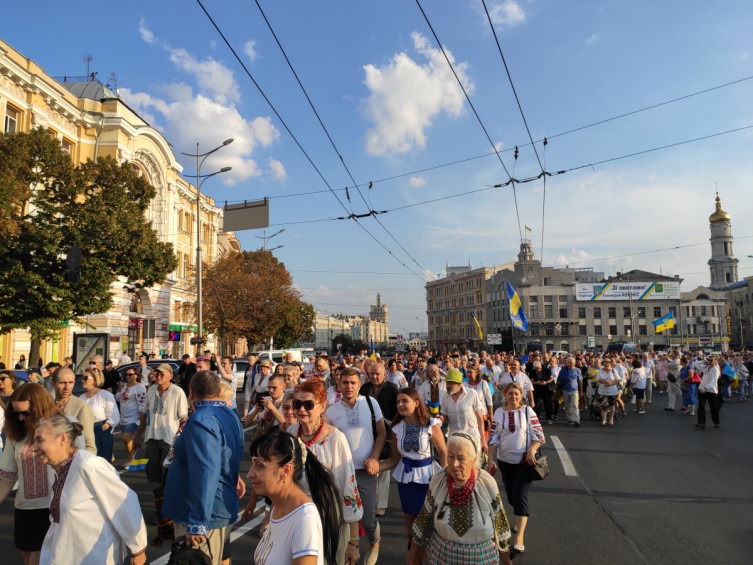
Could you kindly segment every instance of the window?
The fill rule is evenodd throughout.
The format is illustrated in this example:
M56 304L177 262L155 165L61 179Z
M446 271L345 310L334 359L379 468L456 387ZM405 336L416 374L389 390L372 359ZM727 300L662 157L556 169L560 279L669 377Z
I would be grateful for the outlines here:
M585 325L579 325L579 335L584 336L588 335L587 334L587 326Z
M4 133L13 133L18 131L18 127L19 113L16 109L7 104L6 109L4 124Z
M565 319L568 318L568 309L565 307L560 307L559 310L559 316L561 319Z
M552 324L546 324L545 329L545 335L548 336L553 336L554 334L554 325Z
M695 317L696 315L696 306L692 306L691 309L691 317Z
M534 302L529 305L530 311L530 315L531 319L535 319L538 318L538 304Z
M609 328L609 334L613 336L616 336L617 334L617 326L616 324L614 325L610 325Z
M544 309L544 317L547 318L552 318L553 316L553 305L551 304L545 304Z
M707 314L707 309L705 305L700 307L700 315L702 316L706 316Z
M586 308L584 307L579 307L578 310L578 317L581 319L585 319L586 317Z
M601 336L602 334L602 327L601 325L597 325L595 326L594 327L594 335Z
M646 307L642 306L638 307L638 317L641 318L645 318L646 316Z
M653 307L653 316L656 318L661 317L661 307Z
M543 285L546 286L550 286L551 284L551 278L549 278L545 277L543 281ZM549 335L548 333L547 335Z
M645 325L639 325L639 335L640 335L644 336L647 335L647 326Z
M631 316L631 311L630 307L623 307L623 317L626 318L630 318Z
M609 307L608 310L608 317L611 318L616 318L616 307Z
M631 327L630 325L624 325L624 328L623 335L627 336L631 335L632 332Z
M593 311L593 315L594 319L600 319L601 317L601 308L599 307L594 307Z
M68 140L64 138L61 141L61 148L64 153L70 156L72 151L72 143Z

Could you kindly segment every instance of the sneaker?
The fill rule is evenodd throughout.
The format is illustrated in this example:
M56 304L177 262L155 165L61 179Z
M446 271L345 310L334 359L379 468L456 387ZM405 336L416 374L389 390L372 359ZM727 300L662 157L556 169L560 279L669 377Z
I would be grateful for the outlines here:
M644 410L640 411L638 411L638 414L646 414L646 411Z
M549 425L552 425L553 424L553 420L551 419L549 419L545 422Z
M522 544L514 544L513 546L513 550L518 553L524 553L525 551L525 546Z

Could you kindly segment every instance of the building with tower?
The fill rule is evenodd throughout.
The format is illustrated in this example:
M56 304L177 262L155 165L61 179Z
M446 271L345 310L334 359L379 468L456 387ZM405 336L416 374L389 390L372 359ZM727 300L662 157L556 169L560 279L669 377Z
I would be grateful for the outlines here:
M711 236L710 238L712 255L708 262L710 273L710 288L716 290L722 289L738 281L738 265L739 260L734 257L733 248L733 239L729 214L722 209L721 201L718 192L716 198L716 208L709 218Z

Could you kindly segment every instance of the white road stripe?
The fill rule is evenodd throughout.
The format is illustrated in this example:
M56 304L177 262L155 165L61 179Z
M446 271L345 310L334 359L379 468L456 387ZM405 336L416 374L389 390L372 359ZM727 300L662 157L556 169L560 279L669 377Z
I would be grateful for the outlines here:
M560 440L557 436L549 436L557 452L563 466L564 472L566 476L573 476L571 477L579 476L572 461L569 454Z

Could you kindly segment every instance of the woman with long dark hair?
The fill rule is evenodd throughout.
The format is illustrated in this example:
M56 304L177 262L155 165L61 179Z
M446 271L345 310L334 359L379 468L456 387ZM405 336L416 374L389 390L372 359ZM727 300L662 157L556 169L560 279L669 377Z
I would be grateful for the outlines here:
M342 514L340 498L331 475L321 464L300 439L278 429L272 429L267 435L256 439L250 446L252 460L249 475L255 493L271 500L271 520L255 550L254 559L256 564L285 562L292 563L295 555L296 565L335 564ZM305 474L312 494L308 497L299 485Z

